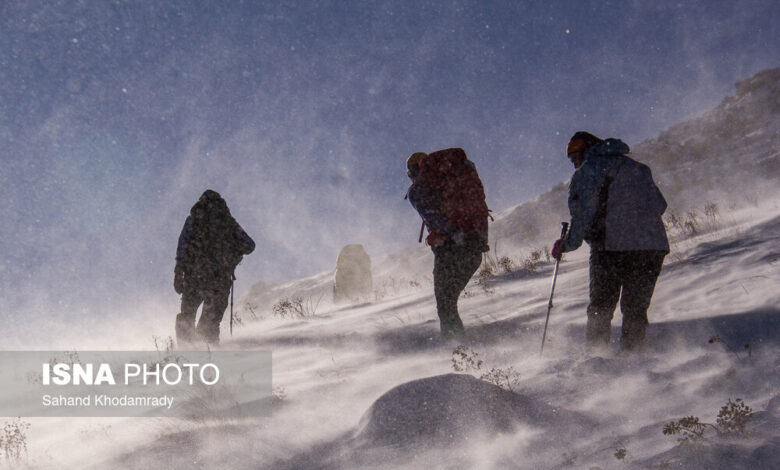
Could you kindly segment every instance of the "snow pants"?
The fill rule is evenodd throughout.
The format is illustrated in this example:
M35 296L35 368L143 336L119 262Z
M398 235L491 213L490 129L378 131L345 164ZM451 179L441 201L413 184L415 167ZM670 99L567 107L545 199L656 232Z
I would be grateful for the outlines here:
M610 339L611 321L619 299L623 317L620 349L627 352L640 348L644 343L648 321L647 312L657 279L661 271L666 251L611 251L591 250L590 259L590 300L587 310L586 343L590 349L608 346Z
M472 276L480 266L482 259L482 250L469 242L462 245L457 245L451 242L446 242L442 245L433 248L434 256L434 267L433 271L434 291L437 304L437 311L440 321L441 333L444 338L451 338L463 334L464 327L458 312L457 303L459 296L468 283Z
M181 313L176 316L176 334L178 343L191 343L201 339L212 345L219 345L220 324L228 304L231 284L229 279L222 279L207 286L191 287L186 287L182 293L181 306ZM197 309L203 303L202 312L196 328L195 323Z

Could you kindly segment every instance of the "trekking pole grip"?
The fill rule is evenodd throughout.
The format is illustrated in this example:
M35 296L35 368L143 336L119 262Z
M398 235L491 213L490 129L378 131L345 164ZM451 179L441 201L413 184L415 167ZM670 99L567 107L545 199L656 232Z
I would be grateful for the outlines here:
M561 223L562 227L560 239L564 239L568 231L569 224L567 222L563 222Z

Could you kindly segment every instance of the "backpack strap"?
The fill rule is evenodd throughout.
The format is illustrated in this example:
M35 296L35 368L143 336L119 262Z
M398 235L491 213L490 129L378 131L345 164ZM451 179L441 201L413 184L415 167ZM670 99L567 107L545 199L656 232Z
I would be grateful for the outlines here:
M608 171L598 190L598 201L591 226L585 239L592 247L599 249L604 249L605 236L606 226L605 228L607 206L609 195L609 188L614 180L617 176L625 163L628 157L621 155L617 164L611 167Z

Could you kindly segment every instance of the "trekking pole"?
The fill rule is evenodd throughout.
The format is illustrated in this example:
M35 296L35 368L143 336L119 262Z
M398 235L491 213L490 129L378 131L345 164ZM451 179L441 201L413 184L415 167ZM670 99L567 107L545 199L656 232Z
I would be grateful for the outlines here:
M425 225L425 221L423 220L422 222L418 243L421 243L423 238L424 231Z
M234 320L233 309L233 289L234 285L235 275L236 274L232 273L231 278L230 300L230 334L232 337L233 333L233 324Z
M559 266L561 256L556 259L556 262L551 286L551 290L549 299L547 312L544 329L540 353L540 358L543 352L548 324L551 310L553 306L553 298ZM565 239L569 224L565 222L562 222L562 229L560 239Z

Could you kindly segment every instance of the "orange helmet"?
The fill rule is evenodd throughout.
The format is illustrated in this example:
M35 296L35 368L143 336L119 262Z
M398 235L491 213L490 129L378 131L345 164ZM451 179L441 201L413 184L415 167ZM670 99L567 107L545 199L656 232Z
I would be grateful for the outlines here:
M566 150L567 155L578 152L582 152L594 145L603 141L594 135L584 131L577 131L571 138L567 145Z
M579 138L578 139L570 140L566 147L566 154L569 155L573 153L583 152L586 148L585 145L585 141Z

